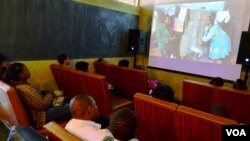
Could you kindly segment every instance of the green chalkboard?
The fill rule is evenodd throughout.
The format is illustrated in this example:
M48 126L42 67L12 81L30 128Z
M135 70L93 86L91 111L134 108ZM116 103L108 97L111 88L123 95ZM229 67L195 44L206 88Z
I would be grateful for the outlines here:
M114 57L121 56L126 56L127 50L127 40L128 30L131 28L136 28L138 24L138 16L126 13L115 11L108 9L77 3L70 0L0 0L0 52L10 57L14 60L40 60L55 59L59 53L67 53L72 58Z

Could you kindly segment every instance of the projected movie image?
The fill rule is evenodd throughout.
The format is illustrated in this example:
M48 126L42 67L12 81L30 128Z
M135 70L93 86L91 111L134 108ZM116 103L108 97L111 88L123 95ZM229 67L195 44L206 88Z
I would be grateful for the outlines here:
M226 3L225 1L221 1L217 2L206 2L196 3L176 4L172 4L156 5L154 10L151 39L150 46L150 56L173 59L196 61L209 63L222 64L235 64L237 55L238 47L238 43L239 37L232 39L233 35L237 27L231 25L232 21L232 14L235 18L238 13L232 13L236 10L231 10L227 7L225 7ZM242 21L238 20L237 22L239 23Z

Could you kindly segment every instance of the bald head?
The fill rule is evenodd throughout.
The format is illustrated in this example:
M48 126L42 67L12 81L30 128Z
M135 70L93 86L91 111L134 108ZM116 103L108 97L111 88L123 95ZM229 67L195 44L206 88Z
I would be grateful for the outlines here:
M88 120L96 120L99 116L99 114L97 106L94 99L90 96L81 94L72 98L70 102L70 110L73 118L77 119Z

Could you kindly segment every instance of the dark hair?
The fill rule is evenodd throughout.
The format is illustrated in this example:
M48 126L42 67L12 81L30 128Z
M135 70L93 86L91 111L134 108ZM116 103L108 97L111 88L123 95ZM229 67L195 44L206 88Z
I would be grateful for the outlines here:
M118 66L127 67L129 66L129 61L125 59L122 60L121 59L118 63Z
M131 109L127 108L124 108L117 111L112 115L110 120L110 124L108 128L114 136L115 138L119 140L123 140L126 141L136 137L136 132L137 122L135 114Z
M154 89L152 93L152 95L153 97L168 101L173 102L174 102L174 92L172 88L170 86L166 85L160 85Z
M75 64L75 69L78 70L82 71L87 72L88 70L89 63L82 61L78 62Z
M208 17L212 24L214 22L216 17L216 14L213 10L208 16Z
M223 86L224 84L224 80L220 77L213 77L215 78L211 78L213 79L208 83L213 85L216 86Z
M23 71L23 69L25 65L23 63L13 62L15 63L11 63L7 68L4 76L3 79L6 83L10 83L9 84L14 82L18 82L20 81L20 77L19 77L20 75Z
M63 65L64 61L65 60L69 57L65 54L60 54L57 58L58 63L62 65Z
M244 90L248 90L247 89L245 82L241 79L236 79L238 80L234 81L233 86L234 89Z
M4 55L0 53L0 67L4 61L8 61L8 60Z
M97 62L101 62L105 59L102 58L99 58L98 57Z

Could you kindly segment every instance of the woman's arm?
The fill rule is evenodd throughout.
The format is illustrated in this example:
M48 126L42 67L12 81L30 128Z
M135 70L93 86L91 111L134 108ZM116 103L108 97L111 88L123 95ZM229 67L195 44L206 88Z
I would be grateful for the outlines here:
M37 90L30 85L28 84L19 84L21 85L17 85L16 88L19 95L23 102L32 109L39 110L43 110L50 106L51 103L53 99L53 95L49 93L48 93L43 97L41 96Z

